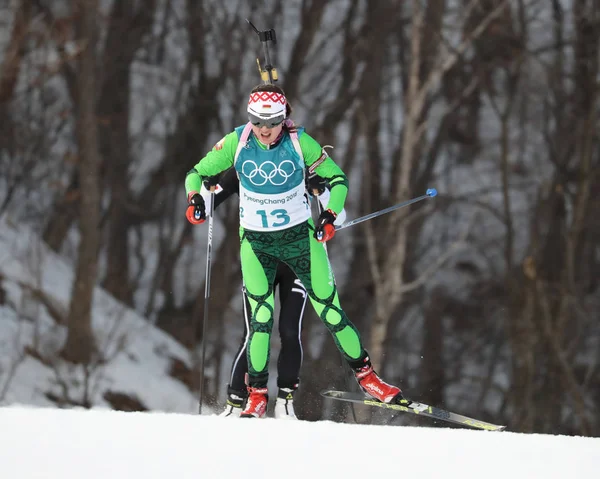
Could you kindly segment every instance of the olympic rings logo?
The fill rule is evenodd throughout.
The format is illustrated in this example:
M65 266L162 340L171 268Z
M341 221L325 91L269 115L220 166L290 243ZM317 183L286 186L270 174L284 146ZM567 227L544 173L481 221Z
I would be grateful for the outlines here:
M275 186L281 186L294 174L295 166L291 160L284 160L278 165L271 161L266 161L259 166L257 163L251 160L246 160L242 165L241 171L249 180L254 186L264 186L267 182Z

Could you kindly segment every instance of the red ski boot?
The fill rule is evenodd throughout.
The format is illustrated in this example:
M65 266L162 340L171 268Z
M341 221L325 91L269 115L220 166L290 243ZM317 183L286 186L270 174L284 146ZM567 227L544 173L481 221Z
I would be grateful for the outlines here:
M388 403L396 403L400 404L404 399L401 391L398 387L385 383L377 374L374 370L370 362L367 357L364 366L355 370L355 376L360 386L365 393L381 402Z
M266 387L262 388L258 388L248 387L248 391L249 395L245 407L239 416L242 418L262 418L266 415L268 400L268 390Z

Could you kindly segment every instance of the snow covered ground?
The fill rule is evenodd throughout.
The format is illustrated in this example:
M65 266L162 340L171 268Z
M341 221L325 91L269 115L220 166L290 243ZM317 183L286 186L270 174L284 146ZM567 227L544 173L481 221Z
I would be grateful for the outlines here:
M361 478L467 479L471 478L500 479L597 478L600 467L600 438L590 438L451 429L353 425L328 422L287 421L271 419L249 420L169 413L131 413L103 410L67 410L9 407L0 409L0 474L3 479L59 478L64 479L128 478L155 479L270 477L295 478Z
M60 405L72 406L85 405L108 408L132 404L142 409L182 413L194 413L198 407L198 398L181 379L171 373L178 365L180 370L190 370L192 361L189 352L170 336L154 326L133 310L126 307L100 288L96 289L93 306L92 323L94 334L104 361L86 369L68 364L58 358L58 353L64 343L67 331L64 322L68 308L73 278L73 265L49 249L31 229L0 217L0 405L25 404L45 407Z

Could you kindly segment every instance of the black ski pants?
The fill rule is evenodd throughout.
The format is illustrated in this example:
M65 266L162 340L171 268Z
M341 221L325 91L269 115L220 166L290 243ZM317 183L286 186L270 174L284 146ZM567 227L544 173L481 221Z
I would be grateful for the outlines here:
M299 382L299 374L303 356L301 337L302 325L307 298L307 292L300 281L288 266L280 262L277 269L275 280L275 286L278 290L280 302L280 310L278 324L281 346L277 364L278 377L277 382L278 387L295 389ZM234 358L232 366L228 393L246 396L245 376L248 369L246 349L249 337L250 306L244 290L243 298L244 304L244 335L239 348Z

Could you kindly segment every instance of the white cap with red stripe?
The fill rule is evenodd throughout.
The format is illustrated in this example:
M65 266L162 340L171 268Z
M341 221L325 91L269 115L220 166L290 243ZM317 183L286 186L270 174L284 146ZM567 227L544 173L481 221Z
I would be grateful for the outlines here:
M247 110L249 114L262 119L268 119L283 116L285 119L286 113L286 107L287 101L285 96L276 92L264 92L255 92L250 94Z

